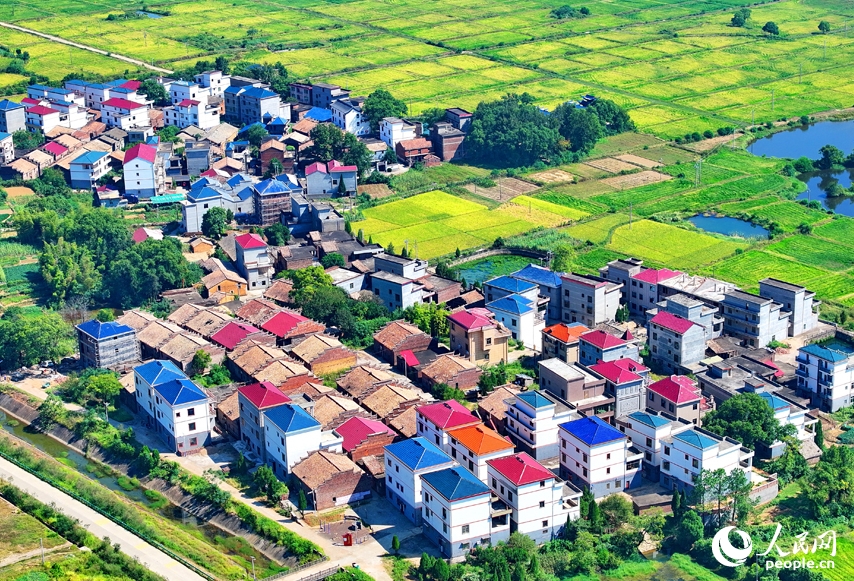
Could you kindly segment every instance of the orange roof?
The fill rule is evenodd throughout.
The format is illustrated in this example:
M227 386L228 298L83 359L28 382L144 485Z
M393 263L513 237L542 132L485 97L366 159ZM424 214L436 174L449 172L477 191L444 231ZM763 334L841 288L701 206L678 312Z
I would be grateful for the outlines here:
M558 339L562 342L567 343L577 341L579 336L591 330L590 329L580 324L568 325L564 323L559 323L545 328L543 332Z
M476 455L485 455L504 450L513 451L514 446L493 430L481 424L477 425L464 427L448 431L449 435L471 451Z

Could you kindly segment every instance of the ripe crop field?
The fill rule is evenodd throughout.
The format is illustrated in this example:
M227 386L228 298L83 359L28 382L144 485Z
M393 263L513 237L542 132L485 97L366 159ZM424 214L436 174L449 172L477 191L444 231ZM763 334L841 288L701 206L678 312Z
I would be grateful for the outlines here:
M514 0L485 3L468 0L441 0L431 3L403 0L388 5L369 0L294 0L285 8L270 0L163 0L150 9L165 14L126 20L107 20L108 15L126 11L130 6L117 0L100 0L83 4L64 0L44 4L10 0L0 5L0 19L169 68L186 67L197 60L222 55L251 62L284 64L294 77L340 83L361 94L383 86L408 102L416 113L434 106L476 107L480 101L497 98L508 92L530 92L541 106L549 107L590 92L626 105L641 131L666 138L725 126L767 121L851 105L854 98L854 67L849 59L854 40L845 27L854 14L852 3L790 0L751 6L752 17L743 29L728 25L734 9L751 4L748 0L711 0L699 3L688 0L590 0L590 16L558 20L549 15L555 3L532 0L521 6ZM29 69L58 81L70 72L83 71L121 74L127 63L6 30L0 32L0 44L30 50ZM782 34L767 38L760 26L768 20L776 21ZM830 34L815 34L818 20L830 22ZM1 76L0 90L20 79ZM638 147L655 145L640 141Z
M589 241L595 244L602 244L607 242L613 230L617 227L629 222L629 216L625 214L616 213L614 214L606 214L600 218L572 226L564 230L570 236L579 240Z

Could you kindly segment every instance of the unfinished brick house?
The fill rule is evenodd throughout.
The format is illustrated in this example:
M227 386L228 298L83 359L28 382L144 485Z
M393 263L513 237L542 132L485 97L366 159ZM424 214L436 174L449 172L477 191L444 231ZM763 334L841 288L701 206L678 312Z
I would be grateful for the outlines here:
M355 400L359 401L363 397L376 390L379 386L390 382L394 380L394 376L386 370L363 365L354 368L338 379L336 383L339 389Z
M382 455L384 451L384 447L392 443L398 438L397 434L381 422L377 420L360 417L352 417L344 422L334 430L343 440L343 449L353 462L358 462L362 457Z
M333 391L330 391L314 399L314 416L321 424L323 430L335 429L350 418L358 416L368 418L369 413L352 400L344 396ZM292 390L290 394L296 393Z
M342 345L338 340L330 336L317 334L309 336L292 349L291 355L301 362L317 376L331 374L356 366L356 354Z
M450 354L439 355L432 363L427 365L418 372L419 379L426 388L431 388L440 384L445 384L451 387L466 390L476 387L482 372L480 368L466 359Z
M315 510L324 510L354 502L367 498L371 493L372 479L366 474L351 460L347 456L324 451L316 451L293 467L292 472Z
M398 358L402 351L420 352L429 348L432 338L417 327L402 320L397 320L387 324L374 335L374 345L380 358L384 359L396 367L398 363Z

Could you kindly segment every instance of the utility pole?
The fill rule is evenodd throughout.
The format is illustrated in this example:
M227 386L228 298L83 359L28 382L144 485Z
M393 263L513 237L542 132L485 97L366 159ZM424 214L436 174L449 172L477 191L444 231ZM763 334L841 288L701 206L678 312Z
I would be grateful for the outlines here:
M46 565L45 564L45 560L43 542L43 538L40 538L41 561L42 566Z
M774 111L775 107L775 91L776 90L772 89L772 112Z
M799 84L801 84L802 78L802 68L803 62L799 63Z
M823 58L826 59L826 38L824 39L823 48Z
M632 229L633 215L633 202L630 202L630 220L629 224L630 226L630 230Z
M700 159L696 161L695 166L695 186L700 186L701 176L702 159Z
M252 565L252 569L253 579L257 579L255 569L255 560L256 560L254 556L252 556L251 559Z

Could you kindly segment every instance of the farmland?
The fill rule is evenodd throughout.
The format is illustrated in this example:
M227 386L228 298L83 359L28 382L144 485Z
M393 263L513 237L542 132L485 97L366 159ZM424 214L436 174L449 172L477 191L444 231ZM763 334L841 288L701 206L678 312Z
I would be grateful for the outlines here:
M480 101L495 99L509 91L531 93L539 106L550 107L589 92L624 105L646 136L634 136L640 146L655 144L653 135L667 139L693 132L768 121L852 105L854 68L849 56L854 39L845 26L854 14L854 4L819 0L790 0L750 6L753 14L745 28L728 26L733 10L751 4L745 0L672 1L639 0L591 1L589 17L558 20L549 16L554 3L533 0L521 6L512 0L484 3L467 0L444 0L436 4L402 0L388 6L369 1L296 0L283 10L269 0L167 0L152 7L160 17L108 21L106 16L129 8L116 0L80 4L66 0L36 5L19 0L11 0L0 6L0 19L172 69L183 68L218 55L256 63L282 62L294 78L339 83L363 95L383 86L405 100L415 114L431 107L475 107ZM72 71L123 74L128 64L2 28L0 44L30 51L29 69L57 81ZM779 25L781 35L767 38L760 26L771 19ZM818 36L816 26L819 19L830 22L831 33ZM0 90L21 80L14 75L0 76ZM610 154L597 147L596 156Z

